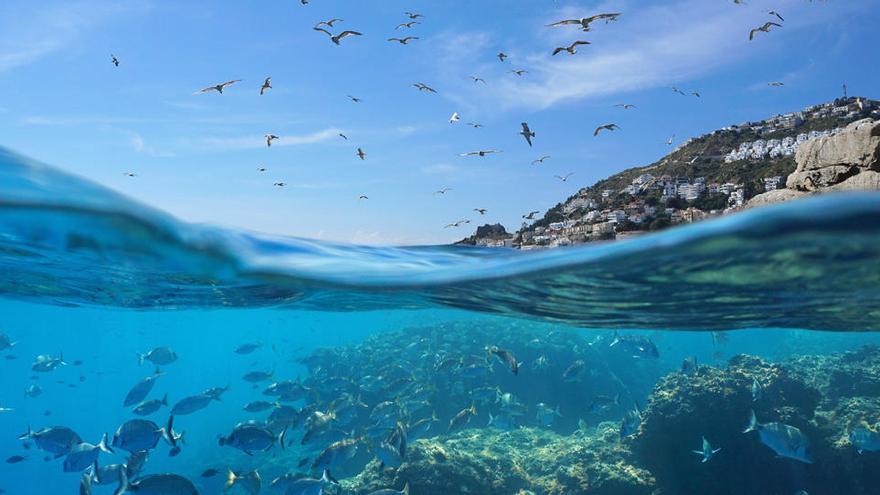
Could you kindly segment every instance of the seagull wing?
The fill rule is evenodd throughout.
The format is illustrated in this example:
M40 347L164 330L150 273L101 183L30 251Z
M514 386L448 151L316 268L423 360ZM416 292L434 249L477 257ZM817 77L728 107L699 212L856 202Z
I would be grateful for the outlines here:
M325 29L324 29L317 26L313 28L316 31L322 32L332 37L333 36L331 32Z
M578 25L582 24L580 19L567 19L569 20L564 20L560 21L550 24L546 25L546 27L558 27L568 25Z
M351 36L362 36L362 33L354 31L343 31L343 32L338 35L337 34L337 39L341 40L346 37Z

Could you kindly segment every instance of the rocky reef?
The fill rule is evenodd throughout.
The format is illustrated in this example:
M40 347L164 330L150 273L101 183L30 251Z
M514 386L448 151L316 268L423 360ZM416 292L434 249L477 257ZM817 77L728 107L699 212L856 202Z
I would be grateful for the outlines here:
M798 168L786 179L786 188L767 192L756 196L749 201L749 206L757 206L785 201L818 192L873 190L880 190L880 121L865 119L850 124L839 134L815 139L805 143L798 149L795 158Z
M741 494L768 493L790 494L802 489L812 493L843 493L854 495L877 493L880 482L880 455L868 452L859 454L849 440L849 432L857 426L873 426L880 418L880 348L870 347L859 351L833 356L800 357L774 365L755 357L737 356L723 370L702 365L692 374L674 373L659 381L644 413L641 426L631 445L638 464L653 474L662 493ZM756 433L744 434L751 410L761 423L779 422L796 427L810 440L811 464L778 456L761 442ZM699 450L703 436L721 452L704 464L691 450Z
M649 472L632 465L630 451L618 441L618 424L604 422L594 430L563 436L548 430L536 428L522 428L512 431L493 429L472 429L451 436L417 441L411 446L406 463L397 470L382 469L377 461L372 463L358 476L344 483L349 493L364 494L388 486L402 486L409 481L412 493L423 495L444 495L453 493L491 494L543 494L648 495L653 492L655 481Z
M459 493L485 494L712 495L794 494L800 490L813 494L867 495L876 493L880 484L880 452L858 452L848 434L856 427L875 429L880 418L880 347L866 347L861 350L829 356L800 356L774 364L747 354L734 357L722 368L703 365L668 374L657 383L642 414L642 422L633 436L621 440L619 422L602 422L597 426L565 435L546 428L522 427L508 431L491 428L474 428L415 441L409 446L404 463L397 469L383 467L375 460L356 476L343 481L342 493L365 494L381 488L410 484L412 492L424 495ZM778 422L795 427L809 439L811 464L779 456L754 433L743 433L752 410L760 424ZM703 436L719 451L706 462L692 451L700 450Z

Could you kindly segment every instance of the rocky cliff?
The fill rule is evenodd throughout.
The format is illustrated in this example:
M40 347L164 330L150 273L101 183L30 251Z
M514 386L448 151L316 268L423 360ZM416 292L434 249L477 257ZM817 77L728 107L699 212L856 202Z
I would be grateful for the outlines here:
M781 202L818 192L873 190L880 190L880 120L864 119L848 125L843 132L836 135L819 138L805 143L798 150L795 156L797 168L786 180L786 188L757 195L749 201L748 206L752 207Z

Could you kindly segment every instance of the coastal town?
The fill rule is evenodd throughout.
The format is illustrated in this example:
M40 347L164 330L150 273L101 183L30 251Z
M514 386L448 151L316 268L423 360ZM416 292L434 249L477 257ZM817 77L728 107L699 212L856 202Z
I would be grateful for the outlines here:
M686 141L661 161L649 166L626 171L579 191L532 222L524 214L524 222L516 233L510 235L502 225L481 226L475 235L460 243L488 247L512 247L524 250L559 247L596 241L620 240L684 223L690 223L743 210L753 196L786 188L786 178L795 168L793 157L800 146L814 139L837 135L847 124L865 118L880 119L880 102L859 97L845 97L760 121L732 125ZM666 172L699 165L704 174L694 176ZM726 170L738 165L742 166L733 174ZM729 143L726 149L713 143Z

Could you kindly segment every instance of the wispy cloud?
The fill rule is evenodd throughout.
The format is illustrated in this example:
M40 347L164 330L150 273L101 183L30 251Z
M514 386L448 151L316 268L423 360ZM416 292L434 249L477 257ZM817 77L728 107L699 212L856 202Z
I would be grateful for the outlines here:
M253 149L266 147L266 138L263 136L244 136L242 137L212 137L204 139L201 144L209 148L217 150L232 150ZM323 130L312 133L299 135L285 135L281 134L278 139L272 142L272 147L278 147L293 146L315 144L328 141L334 139L339 139L339 133L345 132L337 128L328 128Z
M815 16L808 16L750 44L748 40L748 29L766 20L766 10L758 6L740 7L728 2L707 2L703 0L683 0L673 3L651 6L629 6L619 21L606 24L598 23L588 35L575 27L541 28L528 45L545 47L540 52L528 47L510 59L530 72L522 78L503 73L511 67L492 64L493 91L483 93L482 98L503 107L543 109L571 101L608 96L684 83L708 75L721 67L738 63L760 51L760 43L774 43L776 39L826 20ZM447 68L466 64L471 56L458 48L465 40L453 40L452 47L442 58ZM566 45L577 38L591 40L594 44L582 47L576 56L551 56L552 47ZM536 21L541 26L566 17L579 17L599 10L591 9L587 12L566 7ZM460 88L470 96L474 96L474 89ZM789 11L806 8L791 5Z
M98 0L94 1L71 1L48 6L42 2L33 2L29 12L0 17L0 72L5 71L34 62L55 52L71 46L86 32L118 16L147 8L146 2Z

